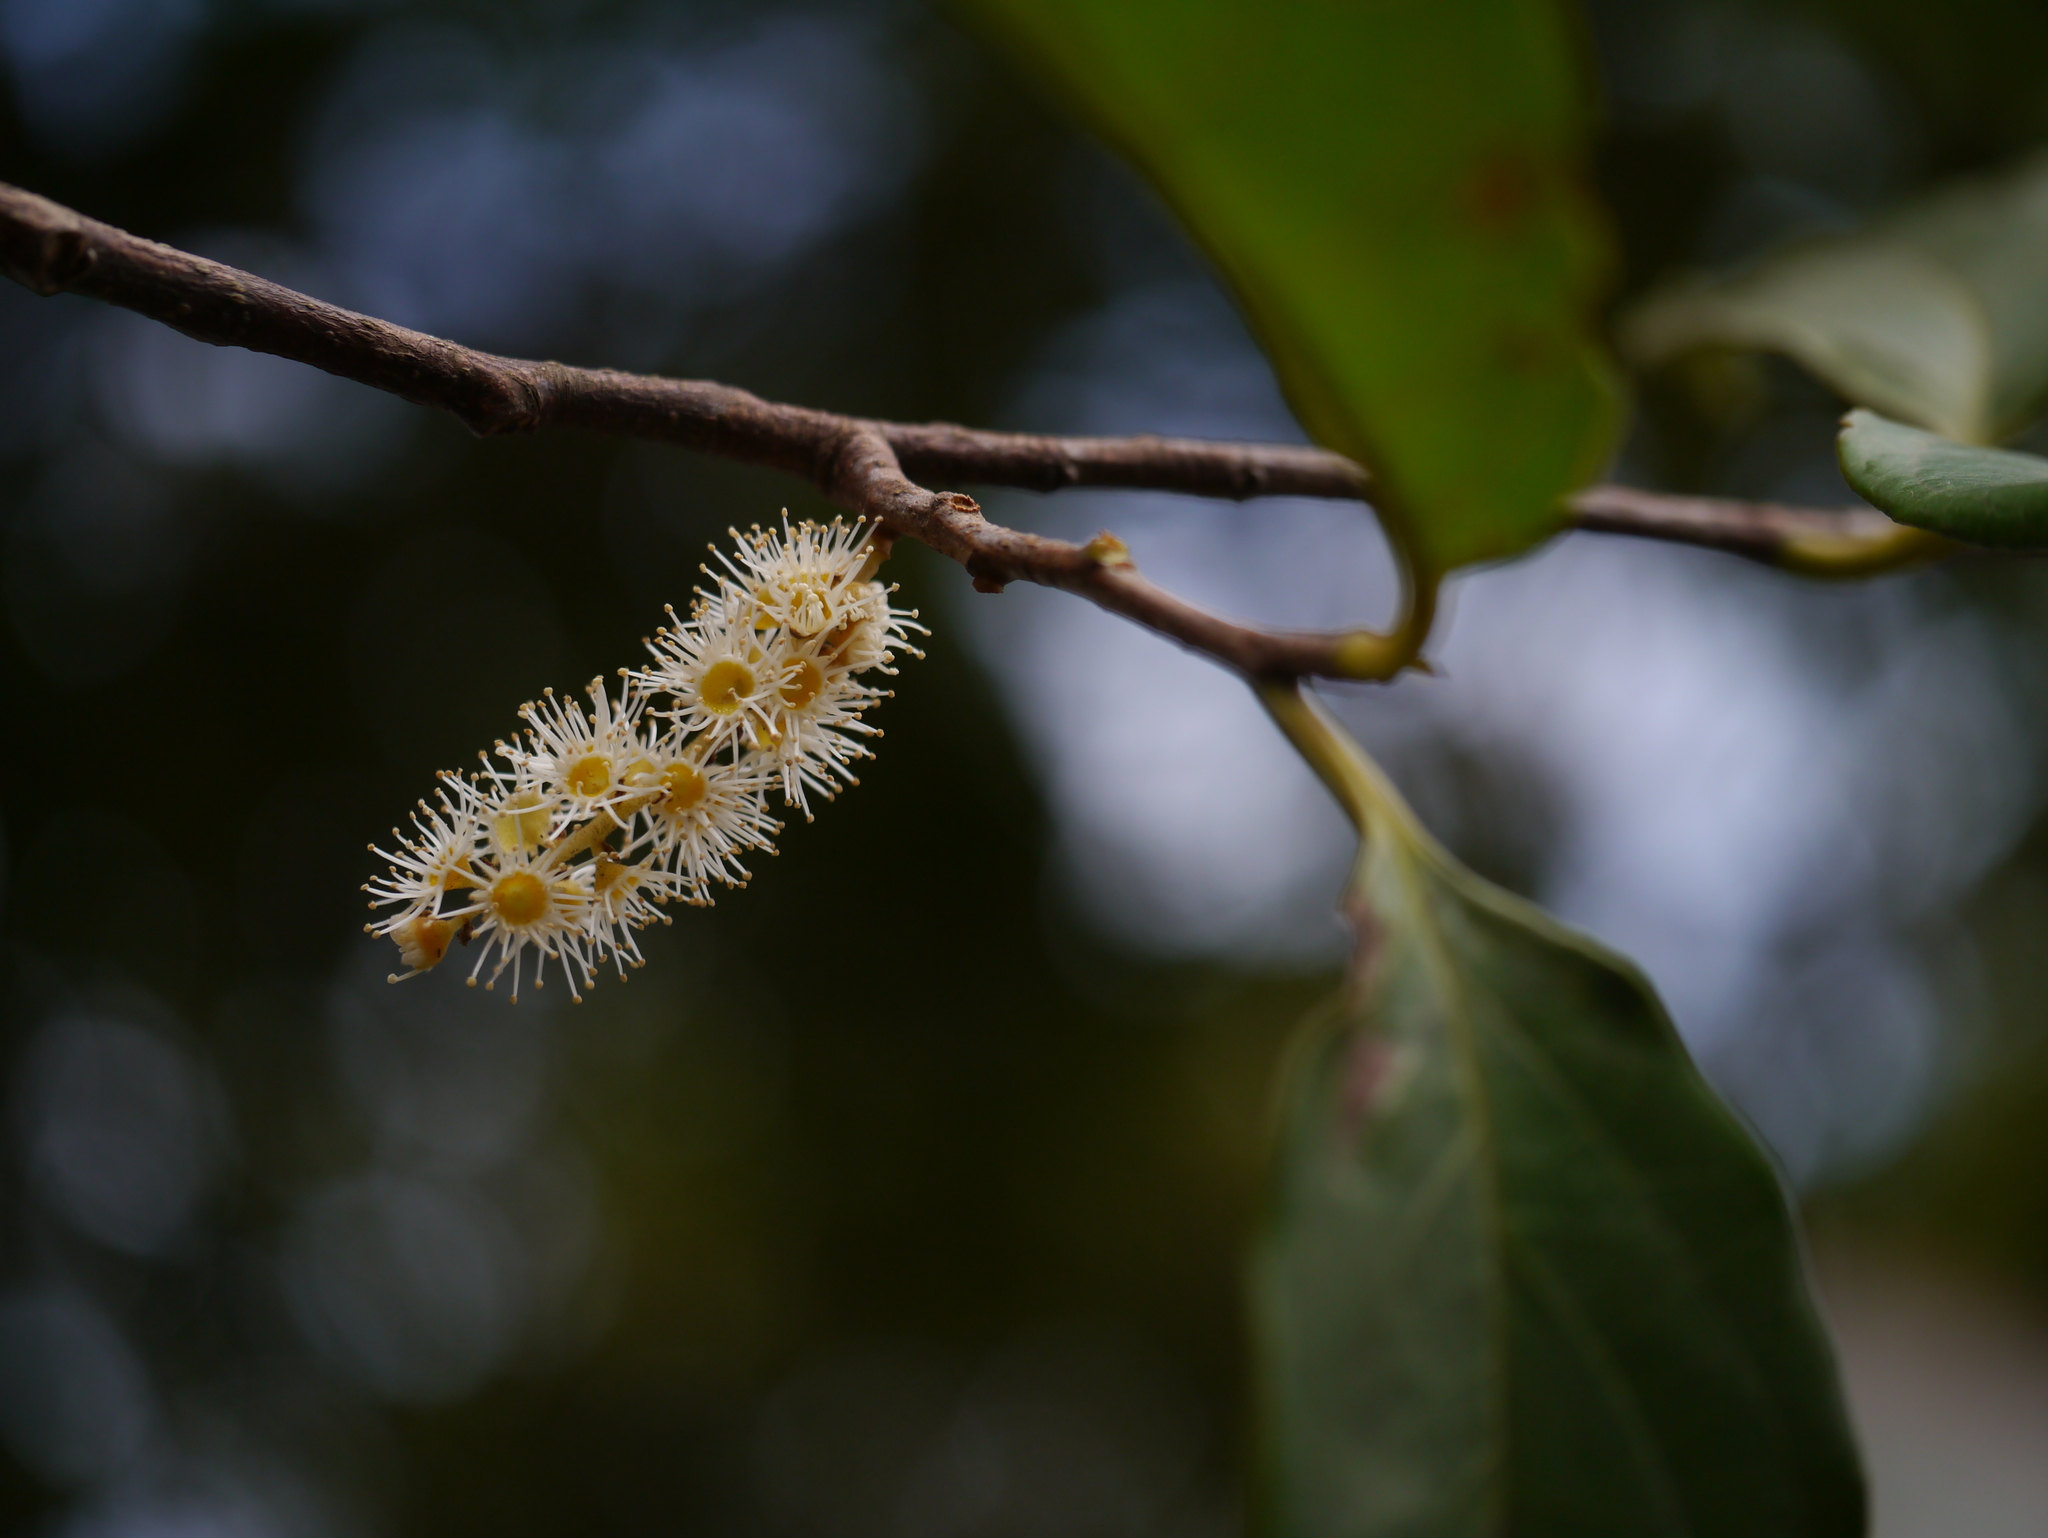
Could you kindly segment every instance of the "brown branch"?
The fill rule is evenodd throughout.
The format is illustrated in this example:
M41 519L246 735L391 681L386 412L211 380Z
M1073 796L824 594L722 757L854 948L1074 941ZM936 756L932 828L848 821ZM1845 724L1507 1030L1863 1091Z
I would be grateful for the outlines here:
M1114 439L987 432L946 424L876 423L899 455L906 473L919 479L1009 486L1043 492L1083 486L1149 489L1236 500L1276 495L1363 500L1370 494L1370 476L1359 464L1333 452L1304 445L1256 444L1141 436Z
M1931 558L1952 548L1946 540L1899 524L1871 507L1827 510L1717 498L1657 493L1616 485L1591 486L1568 500L1574 526L1587 531L1652 537L1726 551L1815 576L1853 576L1906 563L1911 558Z
M0 184L0 272L40 294L77 293L135 311L203 342L282 356L455 415L483 436L566 426L657 440L801 476L833 502L959 561L985 591L1023 580L1065 589L1140 622L1251 677L1301 676L1387 677L1410 661L1428 626L1430 593L1414 592L1396 635L1286 633L1239 626L1198 609L1146 581L1113 539L1080 546L992 525L967 495L927 490L922 481L998 485L1045 491L1077 486L1141 488L1231 499L1276 495L1362 499L1371 491L1368 472L1344 457L1311 447L1140 437L1100 440L988 432L949 425L884 423L768 401L729 386L498 357L341 309L246 273L118 230L25 191ZM1574 499L1577 526L1697 544L1775 561L1806 533L1860 539L1867 516L1760 507L1599 486Z
M1156 630L1250 677L1372 677L1378 669L1360 653L1385 654L1370 642L1395 643L1367 632L1330 634L1270 631L1231 623L1185 602L1141 577L1121 543L1105 535L1083 546L989 524L971 497L927 491L905 476L890 440L895 433L888 424L859 423L847 437L838 468L825 484L834 500L876 516L888 529L910 535L965 566L980 589L994 590L1011 581L1026 580L1070 591ZM1411 616L1426 633L1428 599L1411 600Z

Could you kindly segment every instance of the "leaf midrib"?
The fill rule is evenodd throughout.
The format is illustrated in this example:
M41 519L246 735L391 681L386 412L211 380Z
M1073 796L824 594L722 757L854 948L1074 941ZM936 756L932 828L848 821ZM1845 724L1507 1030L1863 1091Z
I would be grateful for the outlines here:
M1508 1224L1494 1106L1476 1040L1480 1028L1442 921L1439 900L1462 907L1467 902L1451 872L1435 873L1428 848L1411 844L1404 827L1383 825L1378 831L1406 900L1403 910L1422 916L1414 930L1453 1051L1459 1082L1470 1108L1476 1183L1491 1242L1486 1246L1485 1279L1491 1358L1497 1370L1489 1373L1488 1503L1491 1531L1500 1532L1510 1495L1507 1473L1509 1349L1507 1251L1514 1244L1556 1288L1557 1312L1584 1321L1574 1293ZM1644 1175L1585 1106L1585 1101L1513 1009L1500 1009L1510 1037L1523 1047L1523 1064L1539 1076L1601 1155L1608 1177L1634 1192L1637 1207L1661 1234L1665 1249L1685 1272L1689 1292L1713 1312L1762 1403L1773 1402L1757 1362L1741 1344L1742 1334L1705 1278L1690 1244L1661 1205L1650 1198ZM1608 1384L1627 1439L1649 1484L1663 1494L1672 1538L1691 1538L1671 1461L1630 1380L1614 1364L1597 1332L1592 1333L1591 1349L1568 1334L1595 1377Z
M1440 924L1420 851L1411 847L1406 829L1384 815L1366 836L1382 839L1405 897L1404 910L1423 916L1417 925L1423 958L1437 996L1443 1000L1443 1025L1451 1042L1459 1079L1476 1113L1472 1116L1476 1179L1482 1213L1491 1233L1503 1232L1505 1207L1500 1191L1499 1162L1490 1103L1476 1055L1476 1047L1459 1023L1466 1018L1464 991ZM1485 1284L1489 1358L1495 1369L1488 1373L1488 1417L1485 1459L1487 1487L1487 1531L1503 1533L1509 1502L1507 1467L1508 1388L1506 1371L1508 1319L1505 1267L1497 1245L1485 1245Z

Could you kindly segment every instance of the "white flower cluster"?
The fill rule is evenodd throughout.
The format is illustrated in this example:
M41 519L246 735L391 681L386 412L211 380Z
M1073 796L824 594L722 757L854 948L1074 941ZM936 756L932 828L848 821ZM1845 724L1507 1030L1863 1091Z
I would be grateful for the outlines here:
M589 709L549 693L522 708L524 734L484 755L480 773L443 772L435 806L422 801L395 853L375 848L391 870L367 885L372 907L397 910L367 929L395 940L410 978L437 966L455 941L480 943L468 981L492 985L510 966L516 1002L526 951L533 950L536 987L555 959L576 998L602 965L642 964L634 931L659 918L669 900L708 904L712 884L744 885L743 854L772 850L781 825L768 810L771 789L810 818L812 799L836 796L877 731L862 715L887 693L864 679L893 673L892 658L921 627L871 575L881 558L862 524L790 524L786 511L780 528L739 533L684 621L675 616L647 642L654 664L622 673L617 698L593 680Z

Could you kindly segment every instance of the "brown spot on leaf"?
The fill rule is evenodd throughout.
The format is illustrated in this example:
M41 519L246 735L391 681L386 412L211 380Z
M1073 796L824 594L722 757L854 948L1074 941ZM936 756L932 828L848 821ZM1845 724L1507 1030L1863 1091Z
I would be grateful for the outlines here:
M1559 350L1555 337L1547 333L1530 328L1510 325L1496 332L1495 349L1499 363L1511 372L1527 375L1540 375L1559 365Z
M1350 1044L1341 1083L1339 1110L1340 1124L1346 1144L1355 1145L1376 1112L1382 1094L1396 1066L1397 1050L1378 1035L1362 1031L1354 1035Z
M1360 894L1354 891L1347 893L1344 904L1347 917L1353 925L1356 941L1346 974L1346 991L1354 1000L1362 1000L1368 996L1376 980L1378 965L1386 941L1386 929L1368 901Z
M1461 190L1461 204L1466 215L1484 235L1506 239L1523 230L1538 201L1541 188L1541 172L1533 160L1521 150L1507 149L1486 154L1470 172Z

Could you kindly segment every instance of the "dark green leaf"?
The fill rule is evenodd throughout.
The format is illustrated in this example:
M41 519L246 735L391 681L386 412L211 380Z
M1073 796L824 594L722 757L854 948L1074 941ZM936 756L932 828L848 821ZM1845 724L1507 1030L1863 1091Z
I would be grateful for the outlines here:
M1363 4L1315 0L959 0L1030 54L1160 188L1233 286L1306 427L1320 442L1362 460L1381 482L1381 512L1406 524L1419 564L1434 571L1523 549L1560 527L1559 497L1596 474L1611 449L1618 408L1606 364L1587 329L1609 264L1603 227L1581 181L1587 121L1577 41L1551 0L1442 0Z
M2048 549L2048 460L2034 455L1961 443L1890 420L1861 408L1847 415L1837 448L1845 477L1860 496L1899 522L1979 545L2026 549Z
M2048 390L2048 157L2037 157L2001 178L1973 181L1943 191L1859 233L1795 246L1746 274L1715 280L1691 280L1646 298L1623 324L1624 347L1637 360L1652 366L1689 351L1714 347L1784 352L1851 400L1964 441L1988 442L2017 430L2041 413Z
M1285 1537L1853 1538L1864 1530L1863 1486L1824 1334L1809 1300L1786 1198L1766 1157L1701 1079L1646 983L1629 965L1455 864L1419 827L1372 766L1343 744L1366 841L1350 896L1364 942L1346 999L1312 1024L1288 1071L1277 1207L1254 1272L1271 1530Z

